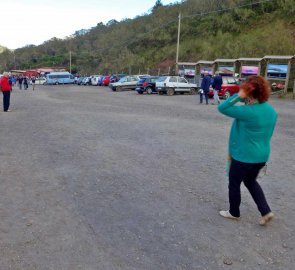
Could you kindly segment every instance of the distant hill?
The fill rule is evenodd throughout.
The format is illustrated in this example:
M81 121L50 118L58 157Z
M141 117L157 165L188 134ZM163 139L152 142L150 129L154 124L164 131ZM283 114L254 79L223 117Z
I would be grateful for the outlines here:
M8 49L5 47L0 45L0 55L4 50Z
M182 18L181 23L180 51L179 60L184 61L212 60L218 58L257 57L275 54L284 55L295 54L295 9L294 0L253 1L247 0L187 0L179 3L166 6L160 5L160 0L148 14L141 15L133 19L127 19L120 21L112 20L106 24L100 23L90 29L77 31L65 40L53 38L38 46L27 46L14 51L15 59L10 51L6 50L0 54L0 69L8 70L14 67L22 69L45 66L69 66L69 55L71 50L72 60L72 70L83 74L120 72L133 73L157 73L159 68L162 73L168 72L169 66L172 71L175 60L178 20L178 15L181 11Z

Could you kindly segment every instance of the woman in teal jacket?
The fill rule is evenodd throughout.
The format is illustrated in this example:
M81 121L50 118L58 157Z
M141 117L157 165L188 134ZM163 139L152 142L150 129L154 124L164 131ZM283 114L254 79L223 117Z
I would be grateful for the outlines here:
M241 196L240 187L242 181L245 184L256 204L261 215L260 225L264 225L271 220L274 216L267 202L263 191L256 179L260 171L265 165L269 158L270 152L270 142L276 122L277 114L271 105L266 102L270 95L270 88L268 83L262 76L251 76L241 85L239 93L234 95L218 106L218 109L221 113L234 119L231 129L229 141L229 158L230 162L229 175L229 201L230 207L228 211L220 211L220 215L226 218L237 219L240 217L240 210ZM241 101L245 101L245 105L239 106L236 104Z

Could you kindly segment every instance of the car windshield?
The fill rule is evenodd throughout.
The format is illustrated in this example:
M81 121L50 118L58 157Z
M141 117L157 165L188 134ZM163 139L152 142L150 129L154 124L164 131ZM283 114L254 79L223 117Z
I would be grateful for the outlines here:
M125 82L126 81L126 77L124 77L120 79L119 82Z
M163 77L159 77L157 81L158 82L162 82L166 80L167 76L161 76Z

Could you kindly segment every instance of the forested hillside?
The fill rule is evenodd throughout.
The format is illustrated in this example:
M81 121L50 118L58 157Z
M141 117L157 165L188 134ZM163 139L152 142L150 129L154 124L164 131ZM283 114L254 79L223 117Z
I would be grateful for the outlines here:
M175 61L178 20L178 16L181 11L180 61L214 60L216 58L259 57L272 54L289 55L295 53L295 0L249 1L251 0L187 0L174 5L164 6L158 0L151 12L139 16L133 19L126 19L122 21L111 20L107 24L99 23L88 31L77 31L74 35L63 40L55 38L49 40L38 46L31 45L12 51L5 49L0 55L0 70L23 69L48 66L58 66L69 67L70 50L72 57L72 70L82 74L93 73L130 72L135 73L161 69L162 71L173 65Z
M6 48L2 46L0 46L0 54L7 49L8 48Z

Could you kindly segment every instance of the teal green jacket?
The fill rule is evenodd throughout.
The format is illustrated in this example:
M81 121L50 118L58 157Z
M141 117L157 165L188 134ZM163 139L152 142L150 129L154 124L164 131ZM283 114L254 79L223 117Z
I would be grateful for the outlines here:
M239 106L235 104L242 100L237 93L219 105L218 110L223 114L233 118L234 120L231 129L229 141L229 154L236 160L247 163L262 163L268 161L270 153L270 141L276 124L277 114L271 105L266 102L253 104L254 105L243 105Z

